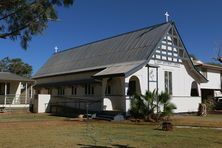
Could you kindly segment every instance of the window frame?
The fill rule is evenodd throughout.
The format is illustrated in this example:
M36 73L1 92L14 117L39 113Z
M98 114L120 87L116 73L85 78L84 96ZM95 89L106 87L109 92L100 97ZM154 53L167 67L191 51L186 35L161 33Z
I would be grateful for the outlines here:
M166 92L170 95L174 94L173 93L173 85L172 82L173 84L172 80L173 82L172 77L172 72L170 71L164 71L164 86L165 92Z
M84 87L86 88L84 88L85 90L85 95L94 95L94 85L90 83L86 83Z
M65 94L65 88L64 87L61 87L57 88L57 94L60 96L64 96Z
M71 89L71 94L73 95L77 95L77 86L72 86Z

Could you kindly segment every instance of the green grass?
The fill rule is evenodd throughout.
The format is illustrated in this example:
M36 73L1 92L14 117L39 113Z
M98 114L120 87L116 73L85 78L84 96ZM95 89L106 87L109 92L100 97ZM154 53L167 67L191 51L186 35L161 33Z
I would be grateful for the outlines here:
M191 147L221 147L222 141L221 131L212 129L181 129L177 128L170 132L166 132L155 129L160 125L154 125L147 123L117 122L111 122L95 121L85 122L69 120L69 121L62 117L49 116L46 114L20 114L16 115L0 115L1 122L0 123L0 147L37 147L41 148L68 147L87 147L98 146L119 147L123 146L149 148L150 147L176 147L184 148ZM192 116L184 116L187 118L192 118L192 121L208 120L207 121L219 119L220 120L222 116L211 116L204 118L200 118ZM184 121L183 116L176 116L174 120Z
M210 114L205 117L202 117L193 115L187 116L180 116L182 115L178 116L178 115L172 117L174 125L184 125L195 126L212 127L218 127L222 128L222 114Z
M33 121L43 121L48 120L46 121L51 120L63 120L66 118L64 117L52 116L48 114L40 114L24 113L11 113L1 114L0 112L0 123L3 122L15 122L22 121L20 122Z

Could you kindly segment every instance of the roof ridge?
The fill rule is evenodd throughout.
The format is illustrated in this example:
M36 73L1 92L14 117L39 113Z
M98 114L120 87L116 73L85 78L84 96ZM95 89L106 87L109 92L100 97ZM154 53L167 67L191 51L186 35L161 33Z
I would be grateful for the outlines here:
M153 25L146 27L141 28L134 30L118 34L119 35L113 35L115 36L108 37L94 41L84 44L73 47L60 51L58 51L58 52L53 55L55 55L71 50L73 50L80 47L85 46L99 42L103 41L117 37L128 34L132 33L146 29L152 28L152 29L148 31L150 31L160 26L164 25L168 23L172 24L174 23L173 21L169 21L169 22L160 23L160 24Z

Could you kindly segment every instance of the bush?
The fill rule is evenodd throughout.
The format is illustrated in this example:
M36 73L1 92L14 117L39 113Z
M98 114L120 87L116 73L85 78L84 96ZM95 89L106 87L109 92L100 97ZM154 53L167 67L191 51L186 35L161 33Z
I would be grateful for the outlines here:
M160 114L163 119L167 120L172 113L174 108L175 109L176 109L175 105L170 102L170 97L168 93L160 92L162 93L158 95L156 91L154 90L153 92L147 91L146 92L144 95L137 95L139 94L134 95L132 99L131 100L131 107L130 114L135 118L141 119L141 118L147 121L153 121L151 122L157 121L159 120L159 116ZM163 106L163 110L161 112L160 109L160 105ZM159 111L155 113L155 111Z
M203 101L204 105L205 103L207 107L207 111L213 111L215 109L216 103L214 99L206 99Z

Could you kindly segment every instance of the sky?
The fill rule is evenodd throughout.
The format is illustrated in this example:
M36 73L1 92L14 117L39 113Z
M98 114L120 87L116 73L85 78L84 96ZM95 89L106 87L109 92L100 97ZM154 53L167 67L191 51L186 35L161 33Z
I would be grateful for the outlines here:
M222 0L76 0L73 6L66 8L58 8L57 10L59 18L59 21L49 23L47 29L40 35L34 36L27 50L22 49L20 45L20 41L14 41L7 39L0 39L0 58L8 57L13 58L20 58L25 62L33 66L33 74L35 74L42 65L46 62L49 57L53 55L55 46L57 46L59 51L63 50L87 43L109 37L141 28L165 22L165 13L167 10L170 15L169 19L174 21L185 45L189 53L193 54L201 60L206 62L213 61L213 58L217 57L217 51L216 49L217 45L222 43Z

